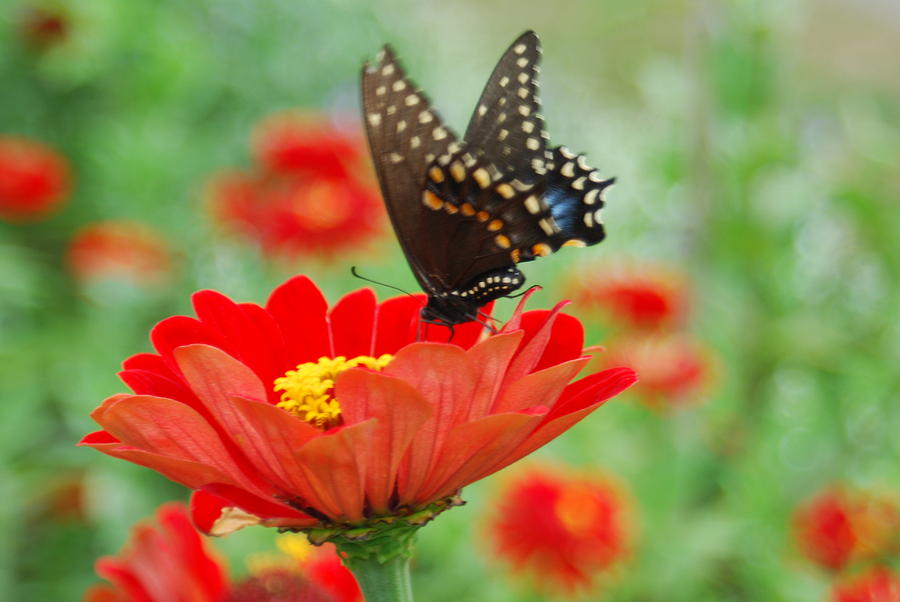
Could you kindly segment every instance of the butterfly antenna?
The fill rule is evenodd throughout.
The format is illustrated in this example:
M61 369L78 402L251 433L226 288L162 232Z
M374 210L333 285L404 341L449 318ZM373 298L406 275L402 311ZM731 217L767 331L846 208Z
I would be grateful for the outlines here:
M389 288L405 294L409 296L414 297L412 293L398 287L388 284L363 276L358 273L356 266L351 266L351 272L353 276L360 279L371 283Z
M512 299L518 298L523 296L535 289L542 289L541 285L533 285L524 291L515 295L506 295L505 298Z

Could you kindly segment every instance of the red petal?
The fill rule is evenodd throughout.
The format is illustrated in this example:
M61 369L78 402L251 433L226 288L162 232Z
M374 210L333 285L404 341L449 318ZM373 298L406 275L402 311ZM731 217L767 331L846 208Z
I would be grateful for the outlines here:
M434 413L421 429L414 439L400 474L400 488L405 492L400 501L405 504L415 498L433 470L448 433L458 424L465 421L469 415L474 394L475 371L465 351L456 346L436 343L416 343L405 347L399 351L392 362L385 368L384 373L400 378L414 387L433 408Z
M96 446L108 444L117 444L121 442L112 435L103 430L100 430L87 434L79 441L78 446Z
M280 409L263 402L233 397L230 400L236 413L227 418L226 428L232 438L257 471L269 482L275 484L285 495L294 498L314 498L315 494L297 462L295 454L308 442L322 435L315 428Z
M227 577L224 566L208 554L198 533L191 524L183 505L179 503L169 503L160 507L157 512L157 519L160 525L166 528L170 536L172 546L179 551L181 572L190 576L191 581L201 588L206 600L212 601L221 599L227 591Z
M632 369L625 367L618 367L605 370L588 376L568 386L552 409L546 420L551 420L568 412L577 411L589 405L593 405L596 400L605 401L619 394L637 381L637 375Z
M112 450L118 454L128 446L172 459L188 461L214 468L237 483L246 484L246 478L238 471L232 458L213 429L203 417L184 404L173 400L146 396L113 396L91 414L95 421L124 444L114 450L100 449L113 456Z
M432 413L432 407L416 390L403 381L378 373L358 369L345 371L336 380L336 398L340 400L343 418L347 424L356 424L371 418L377 418L377 424L367 447L357 452L371 459L366 476L365 489L368 503L374 513L386 513L394 490L400 463L414 436Z
M457 425L449 434L434 472L430 477L426 486L417 497L417 502L423 503L452 494L460 488L476 480L476 476L495 463L509 454L535 427L542 420L543 416L524 413L508 413L489 416L469 423Z
M209 535L216 521L220 518L223 508L235 505L224 498L202 490L193 491L190 501L190 512L193 525L204 534Z
M627 388L637 380L634 372L626 368L616 368L589 376L567 387L556 406L547 415L543 421L527 439L514 450L498 465L477 478L482 478L531 453L569 429L609 399Z
M534 369L535 371L583 356L584 334L584 327L578 319L570 315L562 313L557 316L552 329L551 335L543 354ZM527 331L528 326L524 326Z
M95 570L97 574L115 585L120 591L115 599L131 602L155 602L153 597L146 590L144 586L128 567L128 563L113 557L102 557L95 562Z
M193 318L185 316L173 316L158 323L151 331L151 341L170 369L175 370L171 362L171 354L174 349L181 346L193 344L206 344L221 348L226 348L224 339L207 325Z
M349 294L340 299L330 313L330 324L335 355L351 358L363 355L372 355L374 344L374 330L376 307L375 293L370 288L364 288Z
M416 340L416 336L420 312L425 303L425 295L414 295L410 296L397 297L386 300L378 306L376 318L376 329L374 355L379 356L386 353L394 354L402 347Z
M523 336L522 330L505 334L500 334L489 337L472 347L467 353L472 365L475 369L474 392L468 420L473 420L483 417L489 413L502 386L506 371L513 356L518 348Z
M364 491L368 463L370 459L359 453L362 449L366 449L377 425L377 421L373 419L344 428L339 431L312 440L297 453L298 462L302 465L307 478L313 485L317 498L307 500L311 505L336 520L355 522L362 520L365 496Z
M219 348L203 345L189 345L174 350L174 357L188 384L207 409L221 422L232 412L228 398L235 396L261 401L267 400L266 389L255 373L247 366Z
M523 294L512 315L500 331L506 333L521 329L521 320L525 306L529 298L537 291L542 288L539 286L532 286Z
M272 498L263 498L238 487L222 483L212 483L199 490L195 491L191 499L193 518L194 524L205 533L209 533L215 523L221 516L221 512L224 508L236 507L264 520L271 520L281 518L288 518L297 524L304 523L315 525L319 521L306 514Z
M159 355L150 353L139 353L128 358L124 361L122 366L124 370L145 370L157 373L164 376L170 377L174 375Z
M323 356L333 357L332 348L326 317L328 304L318 287L307 276L295 276L274 290L267 303L266 308L282 330L287 351L289 365L293 367L303 362L314 362Z
M568 302L558 303L551 312L545 310L532 312L528 312L522 316L521 322L525 334L518 353L513 361L507 374L506 383L518 380L536 368L549 342L553 329L553 325L559 313Z
M157 373L146 370L131 369L119 372L118 376L135 394L169 398L182 402L196 410L203 412L203 406L196 397L182 382L170 379Z
M276 329L270 316L264 312L262 320L268 320L270 324L260 323L260 316L244 310L227 297L215 291L206 290L195 293L192 298L195 311L200 321L219 334L224 341L224 346L218 346L249 367L265 382L271 382L283 373L285 367L279 363L282 342L280 333Z
M293 479L297 473L289 459L290 448L280 450L270 441L271 437L295 436L299 445L318 433L313 428L265 402L265 391L255 374L247 367L219 349L202 345L192 345L175 350L175 358L186 379L216 423L222 428L227 437L240 451L240 455L249 461L249 474L261 473L272 483L290 492L306 484ZM245 402L256 402L269 408L256 407Z
M491 413L515 412L539 405L552 407L562 393L566 386L588 362L591 358L581 358L547 368L527 375L523 378L505 387L499 399L491 409Z

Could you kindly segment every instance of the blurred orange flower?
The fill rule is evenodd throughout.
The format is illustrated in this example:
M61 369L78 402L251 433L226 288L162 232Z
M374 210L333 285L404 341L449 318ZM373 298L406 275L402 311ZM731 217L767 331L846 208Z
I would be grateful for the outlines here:
M810 560L831 571L839 571L860 560L875 558L896 548L900 542L900 513L894 501L858 491L849 491L840 487L831 487L815 495L799 508L794 517L795 536L802 551Z
M832 591L832 602L900 602L900 573L885 567L875 567L853 578L844 581L835 585Z
M496 504L497 508L489 525L489 533L498 553L518 571L527 571L536 576L538 587L549 587L572 594L580 587L589 586L599 574L624 557L630 545L626 521L627 506L617 487L607 480L593 476L567 475L562 469L543 467L529 469L510 482Z
M674 270L649 264L629 264L610 269L580 269L568 284L576 309L600 312L615 328L631 330L656 330L678 326L686 316L688 308L688 297L684 278L676 274Z
M112 584L93 586L85 595L84 602L221 602L229 587L224 565L191 524L185 507L177 502L161 506L157 511L155 523L145 522L134 527L131 538L119 555L100 558L96 564L96 572Z
M171 275L172 259L167 243L161 234L151 227L143 223L121 220L110 220L91 224L79 230L70 242L67 255L69 268L77 281L88 282L109 279L125 279L137 285L155 285L163 282Z
M16 222L38 220L54 212L70 193L70 169L67 160L54 150L42 143L24 137L11 135L0 135L0 219Z
M642 336L620 337L610 342L606 353L599 355L597 361L602 365L608 367L628 366L640 376L640 382L634 387L634 392L644 402L653 407L680 405L698 401L711 380L712 372L709 354L698 342L686 335L658 335L649 334Z
M383 207L376 189L366 175L364 146L360 137L348 134L327 123L321 117L289 112L277 114L265 120L254 135L254 149L261 166L249 171L227 170L213 177L207 187L207 202L214 217L232 231L258 242L266 253L283 256L308 255L330 256L335 253L354 249L377 234L384 221Z

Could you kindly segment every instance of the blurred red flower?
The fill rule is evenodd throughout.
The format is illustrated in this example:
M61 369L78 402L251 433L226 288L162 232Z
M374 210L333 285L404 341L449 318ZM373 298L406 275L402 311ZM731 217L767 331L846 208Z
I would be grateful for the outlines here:
M287 257L306 254L326 256L356 248L378 233L382 220L382 207L373 189L353 180L343 178L290 176L261 173L254 174L234 170L220 173L208 183L208 197L211 210L216 219L233 231L259 243L265 253Z
M322 177L360 179L367 157L361 132L352 133L331 125L319 115L297 111L286 111L271 115L263 120L257 127L252 137L252 147L257 161L268 171L285 174L295 174L315 178Z
M87 282L113 278L126 279L137 285L155 285L163 282L171 275L172 261L167 242L159 232L149 226L138 222L109 220L91 224L79 230L70 242L67 255L69 267L74 277L80 281Z
M343 297L331 310L318 288L307 277L297 276L274 290L266 306L237 304L213 290L194 294L197 318L174 316L155 326L151 337L158 354L139 354L126 361L121 377L134 393L109 397L91 416L105 429L86 436L81 444L154 469L195 491L192 507L195 522L207 532L223 533L251 524L304 529L326 525L343 527L365 523L368 519L451 505L461 487L491 474L542 446L634 382L634 372L626 368L608 370L568 384L589 360L582 355L583 329L579 321L556 310L521 312L521 306L500 332L490 337L479 323L458 326L451 344L445 327L425 330L429 342L415 342L424 295L400 297L377 304L372 290L363 289Z
M16 222L36 220L44 217L56 210L70 193L70 171L68 163L60 154L42 143L23 137L11 135L0 135L0 219Z
M190 523L187 507L179 503L170 503L159 507L155 524L146 523L136 526L129 542L119 556L101 558L96 564L97 573L112 585L98 585L89 589L85 596L85 602L361 602L362 596L354 577L342 564L333 546L329 545L314 549L306 543L307 553L303 561L287 556L278 564L252 571L251 575L230 585L225 565Z
M130 540L119 556L100 558L96 564L96 572L112 584L94 586L85 595L85 602L220 602L229 588L224 566L190 523L186 509L182 504L171 503L161 506L156 512L156 524L146 523L137 525L133 530Z
M323 590L329 592L333 598L339 602L361 602L364 598L355 577L344 565L338 555L334 544L326 544L316 548L311 558L303 564L303 570L308 579Z
M515 569L528 571L537 577L537 586L555 588L572 594L579 587L589 586L596 576L626 555L628 547L625 502L618 490L609 481L592 476L568 475L556 468L529 469L509 484L499 500L488 529L498 554L511 563Z
M648 335L629 338L618 338L611 342L606 353L599 356L598 360L604 367L628 366L640 375L640 382L634 390L641 400L652 407L660 407L683 404L697 401L711 379L711 364L707 351L696 341L685 335Z
M254 135L254 149L262 167L248 172L236 170L225 171L212 178L207 187L208 204L214 217L232 231L259 242L265 253L288 256L314 254L325 256L356 248L379 232L384 220L383 206L372 181L368 179L362 142L359 137L350 135L328 124L321 119L295 113L281 113L265 120Z
M40 48L48 47L64 40L69 32L69 16L58 7L49 5L32 5L26 7L20 22L21 35L29 45Z
M839 487L831 487L815 495L797 510L794 519L795 536L802 551L810 560L831 571L839 571L860 560L872 558L891 550L896 550L900 540L900 512L895 504L890 500L862 492L852 492Z
M835 585L832 591L832 601L837 602L900 602L900 573L884 567L876 567L856 577Z
M677 326L687 315L688 301L684 279L676 275L674 271L646 264L621 266L617 269L579 270L569 285L576 307L601 311L614 326L625 329L656 330Z

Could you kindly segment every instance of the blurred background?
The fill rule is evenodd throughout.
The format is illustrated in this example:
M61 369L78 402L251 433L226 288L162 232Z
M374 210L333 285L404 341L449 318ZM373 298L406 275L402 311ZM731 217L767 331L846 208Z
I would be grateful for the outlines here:
M6 0L0 7L0 522L0 600L76 600L95 581L94 560L122 548L133 524L165 501L186 499L186 491L145 469L73 446L94 425L87 414L105 397L126 389L115 375L124 357L149 350L148 330L164 316L190 312L189 293L211 287L241 301L263 302L273 287L294 273L311 274L332 301L363 284L348 269L409 290L417 289L383 213L359 123L358 80L361 63L389 41L450 124L461 132L495 62L518 33L535 28L543 41L542 98L551 141L581 152L619 183L608 193L607 241L590 249L568 249L523 267L530 282L544 285L530 306L546 307L565 297L587 326L589 343L604 345L596 365L632 364L643 381L540 452L532 466L516 466L463 492L468 502L421 531L413 580L418 599L513 601L570 599L638 601L889 599L841 597L839 589L882 566L897 579L900 478L900 235L900 5L891 0L673 1L654 0L534 1L170 0ZM529 526L553 519L569 526L566 537L534 527L516 539L515 513L534 506L528 488L548 466L559 481L543 487L558 502L567 483L594 483L593 504L545 504L549 518L521 517ZM252 529L213 542L236 580L253 569L250 554L274 548L272 530ZM576 571L555 571L555 556L578 548L565 537L606 553L567 558ZM600 526L576 521L587 514L605 517Z

